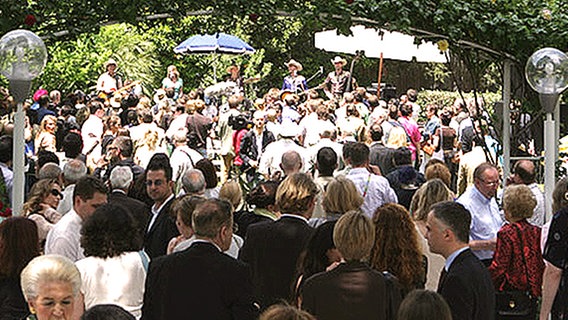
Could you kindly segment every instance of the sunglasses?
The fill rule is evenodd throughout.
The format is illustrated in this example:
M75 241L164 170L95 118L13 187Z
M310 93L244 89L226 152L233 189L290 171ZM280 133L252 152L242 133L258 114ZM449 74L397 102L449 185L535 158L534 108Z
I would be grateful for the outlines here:
M50 192L51 195L61 197L59 198L63 198L63 194L58 190L56 189L52 189Z
M165 183L164 180L156 180L154 181L150 180L146 180L145 182L146 186L150 186L154 185L156 186L160 186Z

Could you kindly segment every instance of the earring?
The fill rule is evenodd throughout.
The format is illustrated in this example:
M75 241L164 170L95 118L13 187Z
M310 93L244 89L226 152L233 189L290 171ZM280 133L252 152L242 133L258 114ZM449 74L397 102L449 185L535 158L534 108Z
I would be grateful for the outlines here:
M31 314L36 314L36 311L34 307L30 306L29 309Z

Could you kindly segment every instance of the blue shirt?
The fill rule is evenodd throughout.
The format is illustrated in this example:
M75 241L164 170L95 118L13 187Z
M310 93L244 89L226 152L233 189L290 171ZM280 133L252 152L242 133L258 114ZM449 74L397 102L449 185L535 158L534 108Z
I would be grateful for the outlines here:
M456 201L464 206L470 213L472 218L470 232L470 240L488 240L495 239L499 230L503 223L497 203L494 197L487 199L484 195L479 192L475 186L472 186L463 193ZM492 259L494 251L488 250L473 250L472 252L481 260Z
M446 260L444 268L446 272L448 271L456 257L461 253L469 248L470 247L466 246L453 252Z

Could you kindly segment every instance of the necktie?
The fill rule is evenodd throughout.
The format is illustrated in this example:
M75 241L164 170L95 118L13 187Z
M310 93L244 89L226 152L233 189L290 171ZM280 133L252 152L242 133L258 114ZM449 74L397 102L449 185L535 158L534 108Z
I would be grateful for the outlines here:
M437 291L440 292L440 290L442 286L442 285L445 280L447 273L445 269L445 266L442 270L439 280L438 287Z

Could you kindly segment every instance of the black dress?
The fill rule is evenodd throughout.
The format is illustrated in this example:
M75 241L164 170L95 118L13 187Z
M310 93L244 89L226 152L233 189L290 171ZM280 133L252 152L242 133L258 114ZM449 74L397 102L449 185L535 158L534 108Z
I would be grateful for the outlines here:
M561 279L551 311L552 319L557 320L568 319L568 272L566 271L568 266L568 208L565 207L556 213L552 219L545 248L543 255L544 259L553 265L563 270Z
M20 285L20 280L17 278L0 278L0 320L9 320L24 319L30 314L27 303L24 298Z

